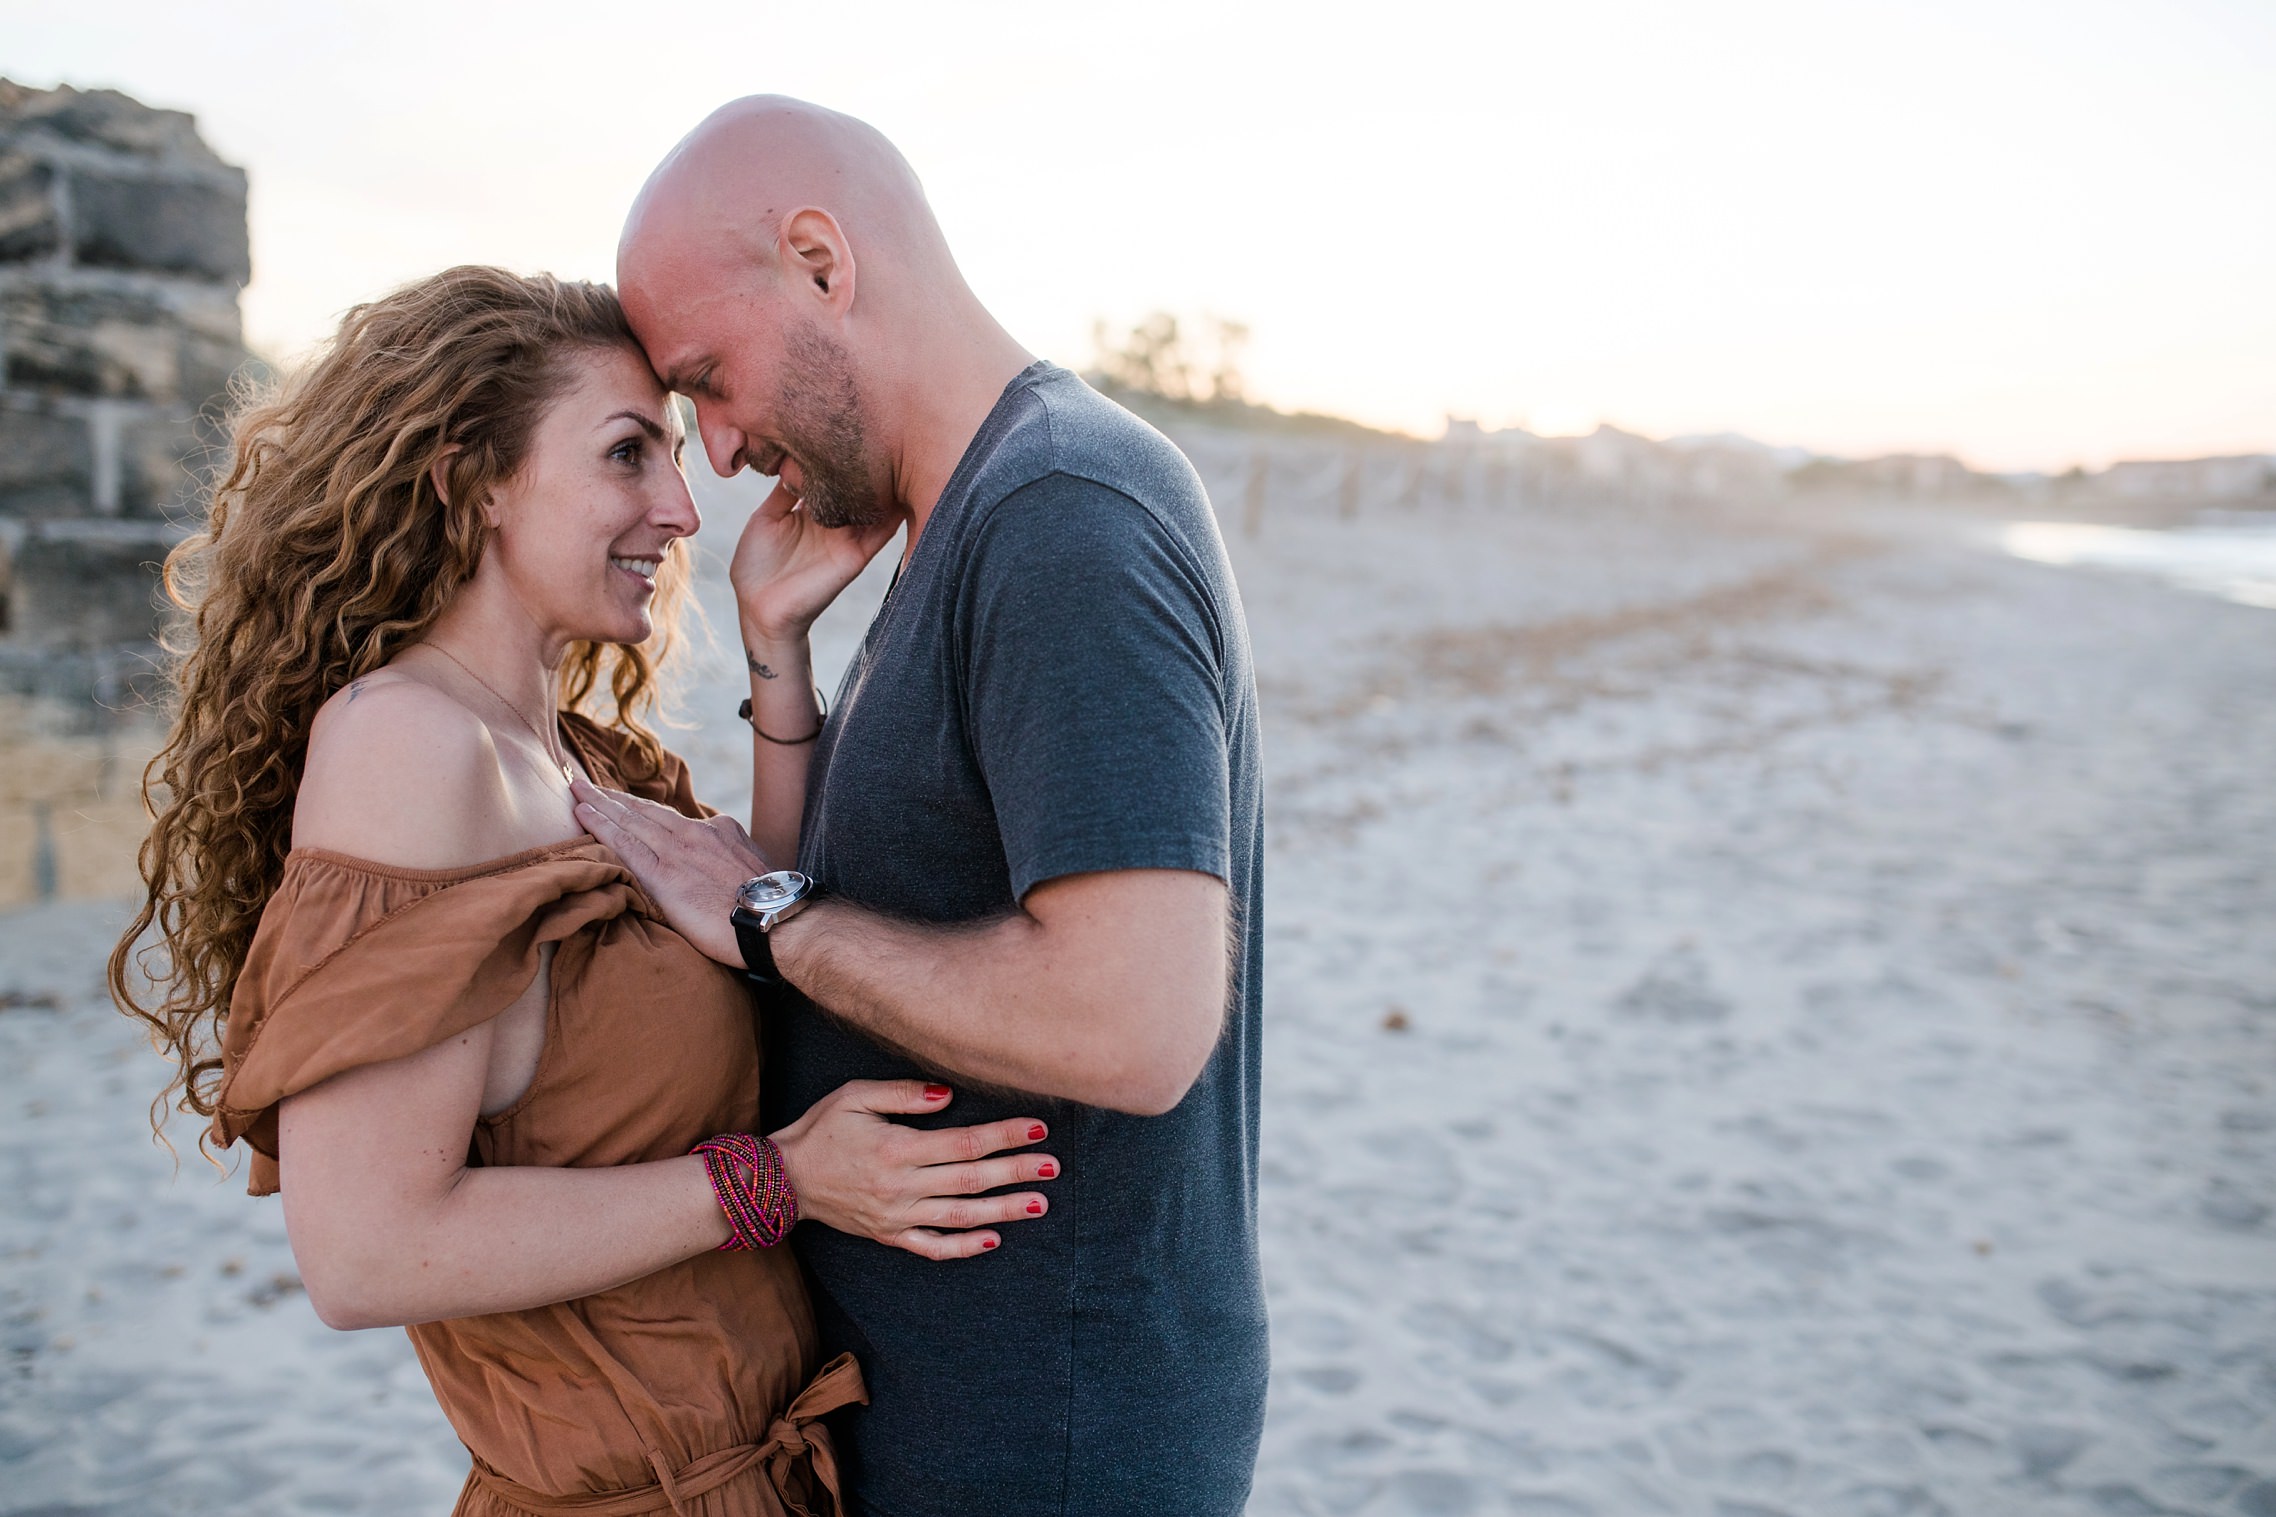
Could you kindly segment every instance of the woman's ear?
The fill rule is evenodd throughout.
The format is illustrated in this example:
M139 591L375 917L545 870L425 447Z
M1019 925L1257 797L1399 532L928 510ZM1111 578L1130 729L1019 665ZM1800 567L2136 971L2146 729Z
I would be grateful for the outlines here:
M452 463L462 450L461 445L453 444L445 448L430 465L429 478L437 496L445 506L450 505L450 492L449 471Z
M451 503L450 467L463 450L463 445L453 444L445 448L430 465L429 478L437 496L446 507ZM493 500L485 498L482 508L483 523L486 529L496 531L499 525Z

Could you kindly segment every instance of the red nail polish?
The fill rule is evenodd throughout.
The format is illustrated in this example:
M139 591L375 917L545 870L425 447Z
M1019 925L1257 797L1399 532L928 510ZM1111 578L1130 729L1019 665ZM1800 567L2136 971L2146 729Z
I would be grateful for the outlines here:
M924 1087L923 1094L925 1099L936 1101L946 1099L951 1093L950 1088L940 1084L928 1084Z
M1056 1177L1058 1173L1058 1168L1054 1162L1047 1160L1039 1165L1038 1173L1041 1178L1047 1179Z
M1028 1202L1025 1210L1030 1215L1041 1215L1044 1211L1044 1204L1039 1200Z
M982 1245L983 1250L994 1250L998 1245L998 1241L992 1238L983 1240Z
M1039 1141L1047 1136L1047 1128L1040 1124L1034 1124L1027 1129L1027 1137L1029 1141Z

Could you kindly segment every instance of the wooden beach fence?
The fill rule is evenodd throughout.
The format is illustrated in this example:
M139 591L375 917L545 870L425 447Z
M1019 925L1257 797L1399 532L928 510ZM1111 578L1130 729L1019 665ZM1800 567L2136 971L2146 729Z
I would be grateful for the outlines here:
M1506 511L1540 496L1524 461L1499 447L1468 447L1412 440L1316 442L1309 439L1264 439L1228 432L1189 436L1183 443L1210 485L1228 530L1255 541L1263 536L1268 522L1290 512L1350 523L1370 509L1385 506L1406 512L1437 506Z
M1269 451L1260 446L1252 449L1248 471L1244 506L1243 527L1245 535L1253 539L1261 533L1271 470L1271 461Z
M1397 500L1399 506L1410 510L1419 508L1428 483L1429 471L1429 459L1427 451L1416 447L1405 486Z

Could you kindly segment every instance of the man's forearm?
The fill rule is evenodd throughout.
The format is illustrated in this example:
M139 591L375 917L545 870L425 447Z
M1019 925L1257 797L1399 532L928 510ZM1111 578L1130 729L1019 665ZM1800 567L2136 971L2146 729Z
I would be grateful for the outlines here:
M1094 1090L1065 1088L1085 1084L1080 1059L1069 1059L1067 1018L1054 1029L1016 994L1022 960L1033 957L1038 925L1021 913L948 926L894 920L842 902L825 901L782 926L774 944L778 969L814 1002L875 1040L908 1055L930 1070L985 1084L1101 1104Z
M1166 1112L1183 1096L1213 1046L1223 1017L1223 966L1210 964L1186 986L1173 971L1182 954L1121 922L1113 933L1084 932L1081 922L1046 924L1024 911L969 924L942 926L893 920L842 901L822 901L776 930L776 963L788 980L824 1009L931 1070L963 1079L1142 1114Z
M777 971L823 1008L940 1073L1138 1114L1166 1113L1182 1099L1215 1050L1227 1011L1230 905L1225 881L1211 873L1170 867L1068 874L1035 885L1009 915L975 924L939 926L892 920L842 900L823 899L771 930ZM574 781L579 822L617 853L679 933L701 951L727 966L743 963L728 912L739 884L770 866L731 818L690 819L655 802Z

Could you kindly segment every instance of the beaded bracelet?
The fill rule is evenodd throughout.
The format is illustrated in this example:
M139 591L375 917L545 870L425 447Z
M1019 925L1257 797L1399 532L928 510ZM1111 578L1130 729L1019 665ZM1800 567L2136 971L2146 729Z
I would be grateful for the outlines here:
M731 1237L719 1247L724 1251L771 1247L784 1240L798 1220L798 1201L778 1148L771 1139L747 1133L717 1135L695 1145L691 1152L703 1156L713 1193L731 1223Z

